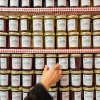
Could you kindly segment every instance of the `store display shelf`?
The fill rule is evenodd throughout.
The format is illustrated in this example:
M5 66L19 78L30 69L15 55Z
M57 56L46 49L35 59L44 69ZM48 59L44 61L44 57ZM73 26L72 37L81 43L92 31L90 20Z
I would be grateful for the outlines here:
M0 53L100 53L100 49L0 49Z

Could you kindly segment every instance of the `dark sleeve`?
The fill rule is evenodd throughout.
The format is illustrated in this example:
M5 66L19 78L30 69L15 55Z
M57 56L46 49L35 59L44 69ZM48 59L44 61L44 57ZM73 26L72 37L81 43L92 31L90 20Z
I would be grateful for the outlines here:
M43 85L39 84L38 84L34 86L28 94L26 98L24 99L27 100L53 100L53 99L48 92L44 87Z

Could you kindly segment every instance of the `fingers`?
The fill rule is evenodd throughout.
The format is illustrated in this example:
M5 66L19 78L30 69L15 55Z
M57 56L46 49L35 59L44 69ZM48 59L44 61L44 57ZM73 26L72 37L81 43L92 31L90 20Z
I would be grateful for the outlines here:
M46 64L43 72L43 73L47 72L49 68L48 67Z
M53 68L56 69L60 69L61 65L60 67L60 64L57 63L56 66L55 64Z

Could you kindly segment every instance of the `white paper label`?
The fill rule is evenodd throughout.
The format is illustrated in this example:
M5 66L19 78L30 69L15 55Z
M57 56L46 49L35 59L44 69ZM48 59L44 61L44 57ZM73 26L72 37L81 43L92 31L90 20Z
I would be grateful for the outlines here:
M100 58L95 58L95 68L98 68L99 70L100 66Z
M0 36L0 47L6 47L6 36Z
M58 20L57 21L57 31L60 31L58 30L62 31L66 31L66 20L64 19L60 19Z
M90 0L81 0L81 6L90 6Z
M100 85L100 74L96 74L96 85Z
M42 75L36 75L36 84L40 82Z
M8 7L8 0L0 0L0 6L4 6Z
M27 96L28 92L26 93L27 92L23 92L23 100L25 100L25 99Z
M57 92L49 92L50 94L53 98L53 100L57 100Z
M50 68L54 65L56 64L56 58L47 58L47 66Z
M74 100L82 100L81 97L81 92L75 92L74 97L75 95L74 99L75 98Z
M30 0L22 0L22 6L30 6Z
M21 94L22 96L21 92L12 92L12 100L22 100L22 97Z
M93 93L94 94L93 92L84 91L84 100L94 100L94 98L92 97L94 97Z
M93 30L96 30L94 31L100 30L100 19L95 19L93 22Z
M90 69L94 68L93 67L93 58L83 58L83 68Z
M46 7L54 7L54 0L46 0Z
M70 6L77 6L78 8L79 0L70 0Z
M34 7L39 6L43 7L42 6L42 0L33 0L34 2Z
M62 92L62 100L69 100L69 92Z
M0 31L4 31L4 26L5 28L4 24L4 20L0 19Z
M91 36L82 36L82 47L91 47Z
M89 32L90 28L90 19L81 19L80 26L81 30L88 30Z
M9 100L9 95L8 91L0 91L0 100Z
M19 0L10 0L10 6L17 6L18 8L19 4Z
M18 20L9 20L9 31L18 31Z
M96 100L100 100L100 91L96 91Z
M4 86L8 85L9 81L8 83L8 75L1 75L0 80L1 78L0 82L1 80L1 85Z
M70 58L70 68L75 69L76 68L75 64L76 66L75 62L75 58L71 57Z
M22 31L23 29L25 31L29 29L27 29L28 27L27 19L21 19L21 26L20 26Z
M93 47L100 47L100 36L93 36Z
M0 58L0 63L1 65L0 64L1 69L7 69L7 58Z
M58 0L58 6L67 6L67 1L65 0Z
M94 6L100 6L100 0L93 0L94 4L93 2Z

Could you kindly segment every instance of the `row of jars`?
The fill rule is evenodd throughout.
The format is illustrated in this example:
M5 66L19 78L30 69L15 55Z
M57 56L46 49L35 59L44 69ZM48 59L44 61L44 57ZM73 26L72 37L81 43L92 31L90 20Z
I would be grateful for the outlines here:
M100 7L100 0L43 0L45 1L41 0L1 0L0 3L0 7L89 7L93 6L96 7Z
M93 15L95 16L87 15L79 15L81 16L75 15L67 15L69 16L63 15L59 15L55 16L51 15L41 16L36 15L32 16L24 15L21 16L14 15L10 16L0 16L0 32L66 32L66 31L70 32L87 31L91 32L92 31L97 32L99 31L100 33L100 15Z

